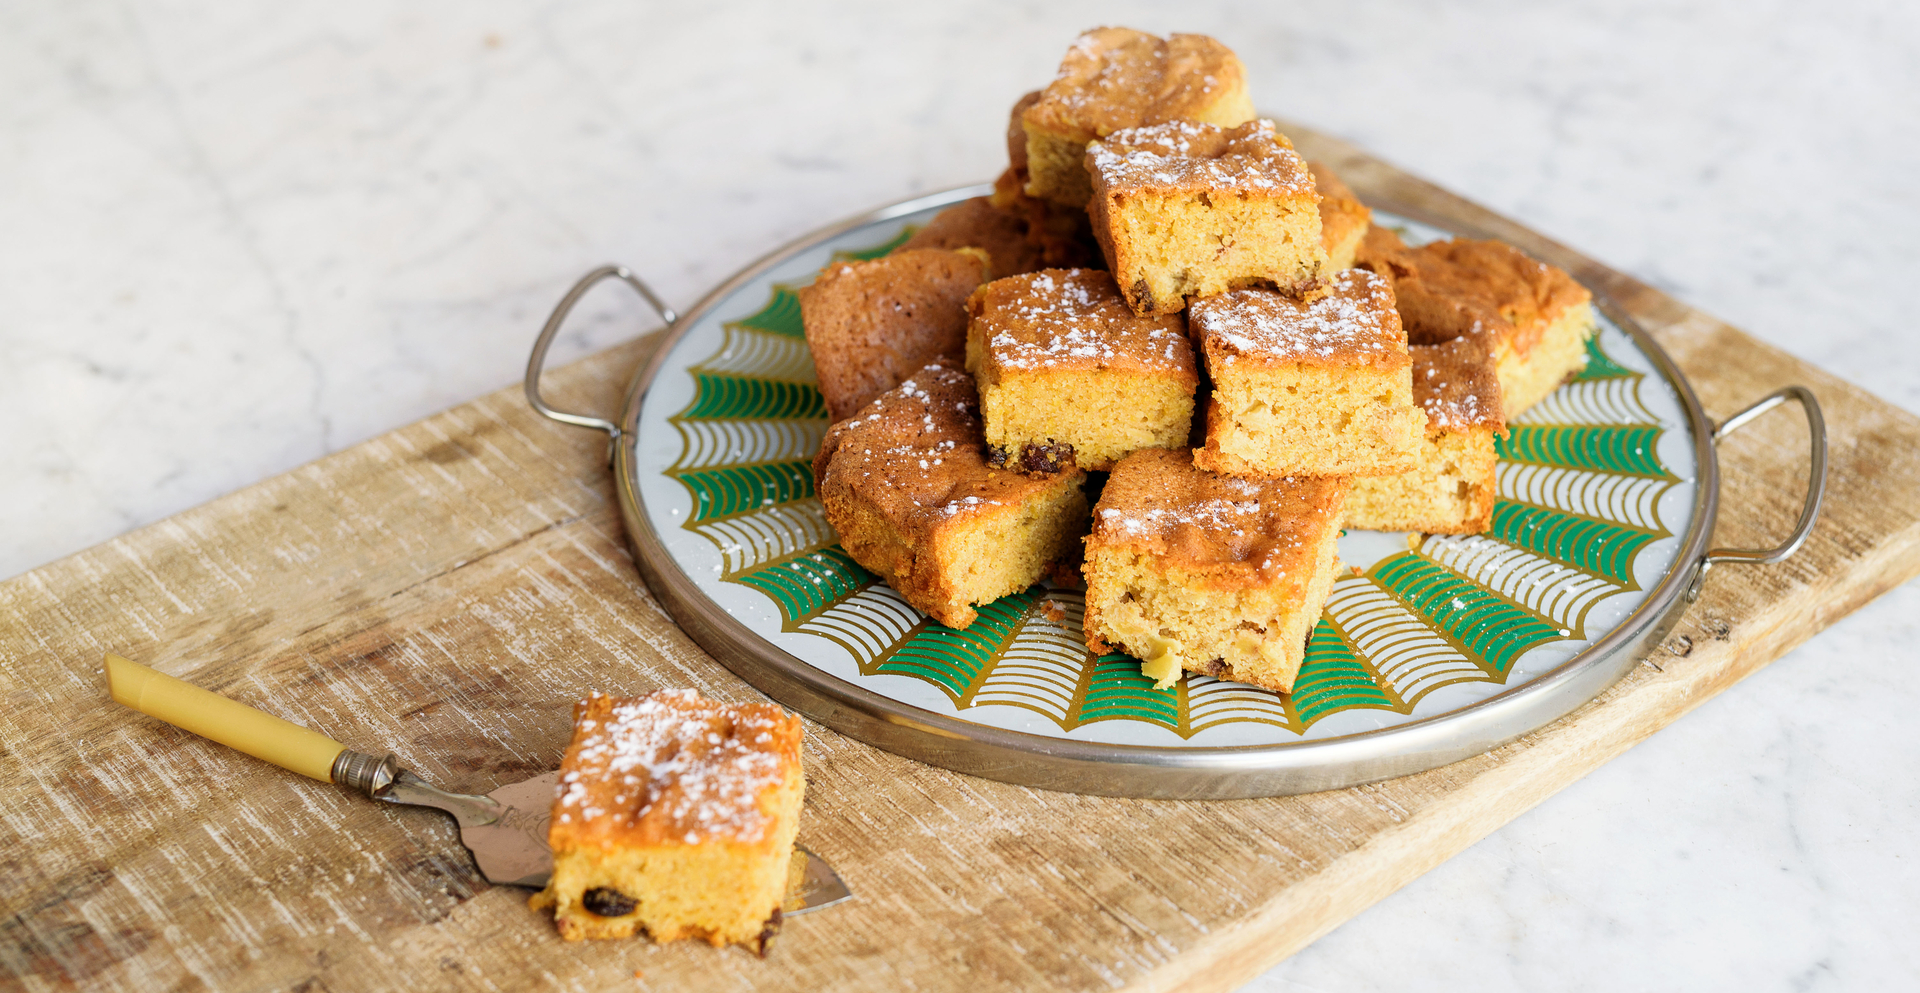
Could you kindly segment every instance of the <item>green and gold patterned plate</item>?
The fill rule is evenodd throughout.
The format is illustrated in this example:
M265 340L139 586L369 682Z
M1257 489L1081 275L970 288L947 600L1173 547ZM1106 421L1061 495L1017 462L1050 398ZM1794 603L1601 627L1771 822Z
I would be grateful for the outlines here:
M843 553L814 493L810 465L827 424L794 291L832 260L883 256L941 208L986 190L972 187L899 204L808 237L754 264L676 320L653 362L637 377L619 428L614 458L629 535L649 586L699 644L767 694L828 726L904 755L991 778L1068 791L1137 796L1228 797L1322 790L1419 770L1480 752L1567 713L1624 674L1670 626L1699 563L1716 501L1711 430L1683 379L1650 338L1612 315L1604 318L1584 372L1516 420L1499 446L1499 495L1490 532L1469 538L1351 531L1339 540L1344 563L1291 696L1192 674L1158 691L1132 658L1084 649L1079 592L1041 585L982 607L975 625L960 631L933 622ZM1416 244L1448 233L1379 212Z

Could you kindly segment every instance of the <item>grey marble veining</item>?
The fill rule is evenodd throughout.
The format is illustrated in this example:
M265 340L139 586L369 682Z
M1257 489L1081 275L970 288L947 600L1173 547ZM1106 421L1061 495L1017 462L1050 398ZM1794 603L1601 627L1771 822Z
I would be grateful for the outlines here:
M77 1L0 10L0 577L12 575L516 380L536 326L572 277L605 260L631 264L679 306L765 250L830 220L912 194L982 180L999 170L1006 106L1047 77L1072 35L1099 22L1216 34L1247 60L1260 107L1346 137L1908 407L1920 410L1920 352L1906 302L1920 264L1920 18L1912 5L1373 3L1334 5L1091 3L690 7L593 1L542 8L496 2L180 7ZM1913 851L1920 748L1912 667L1920 593L1899 589L1260 977L1251 990L1897 988L1920 979L1904 930L1920 913ZM648 315L623 294L593 296L555 352L563 362L648 328Z

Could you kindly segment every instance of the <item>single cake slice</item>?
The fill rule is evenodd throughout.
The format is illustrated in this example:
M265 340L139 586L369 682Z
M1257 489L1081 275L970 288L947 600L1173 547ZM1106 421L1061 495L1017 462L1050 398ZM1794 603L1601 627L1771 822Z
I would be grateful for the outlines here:
M1089 649L1099 655L1118 647L1142 660L1142 672L1164 689L1184 670L1290 692L1304 657L1306 640L1328 597L1338 564L1335 549L1349 480L1338 477L1294 477L1256 481L1215 475L1196 467L1188 451L1144 450L1129 456L1113 470L1095 510L1093 531L1086 541L1084 626Z
M1116 282L1135 311L1143 315L1179 313L1190 299L1258 285L1298 294L1317 288L1327 262L1314 180L1304 161L1269 121L1253 121L1230 129L1186 120L1117 131L1087 148L1086 164L1095 188L1087 213Z
M1083 269L1047 270L987 283L968 300L967 366L978 382L986 441L994 461L1043 471L1073 463L1084 469L1105 470L1134 449L1179 446L1187 440L1199 376L1182 316L1137 317L1127 305L1108 273Z
M1292 475L1380 475L1413 469L1427 417L1414 405L1407 344L1386 279L1365 270L1349 269L1332 275L1327 294L1305 303L1267 290L1241 290L1195 302L1188 317L1213 385L1204 447L1194 453L1195 464L1212 471L1241 476L1272 477Z
M1477 336L1494 356L1503 396L1504 415L1509 422L1586 365L1585 341L1598 331L1590 293L1564 271L1537 261L1501 241L1460 239L1434 242L1410 250L1370 236L1362 252L1364 266L1391 278L1398 310L1411 342L1430 345L1462 336Z
M892 255L925 249L957 250L971 247L984 252L988 258L991 278L995 279L1044 268L1043 251L1029 240L1029 220L1024 212L996 207L988 196L964 201L939 213L925 226L911 235Z
M983 250L925 249L895 253L872 261L830 263L811 284L798 291L805 335L811 350L819 385L831 421L843 421L936 357L964 355L967 318L965 303L972 291L989 277L990 260Z
M843 548L860 565L884 578L908 603L949 627L964 628L976 620L975 606L1030 587L1057 561L1076 559L1088 512L1082 485L1086 474L1074 468L1036 476L987 464L973 379L956 367L934 364L923 369L853 417L829 429L813 466L827 521L839 534Z
M1309 162L1308 166L1313 176L1319 197L1322 245L1328 256L1327 268L1329 272L1353 267L1359 249L1371 226L1371 211L1355 197L1351 190L1329 167L1317 162Z
M1029 195L1078 209L1086 206L1093 187L1083 164L1087 143L1122 129L1185 119L1233 127L1256 116L1246 89L1244 66L1230 49L1206 35L1175 34L1166 39L1124 27L1102 27L1078 37L1063 59L1056 77L1022 113Z
M768 703L722 704L684 690L663 690L635 699L594 694L574 706L573 739L562 759L548 836L554 863L549 885L528 901L534 909L553 908L558 931L567 940L629 937L642 927L658 942L700 937L713 945L746 944L761 952L778 929L803 796L801 720Z
M1499 384L1492 360L1478 339L1464 336L1439 345L1410 345L1414 399L1427 415L1429 426L1414 469L1403 474L1355 478L1347 506L1347 526L1357 529L1476 535L1489 527L1496 493L1495 435L1505 432Z

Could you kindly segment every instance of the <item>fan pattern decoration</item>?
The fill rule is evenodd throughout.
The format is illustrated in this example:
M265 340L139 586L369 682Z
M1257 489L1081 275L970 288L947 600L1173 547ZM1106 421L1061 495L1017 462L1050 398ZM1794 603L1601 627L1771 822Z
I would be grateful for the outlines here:
M777 604L783 630L826 638L856 658L861 676L906 676L938 688L959 712L982 707L1019 707L1043 715L1065 732L1097 721L1145 721L1187 738L1222 724L1251 721L1301 732L1329 714L1359 708L1407 714L1434 689L1465 681L1504 683L1520 655L1551 641L1588 641L1587 612L1608 596L1636 589L1634 559L1651 543L1669 534L1658 513L1661 496L1680 482L1656 457L1662 425L1640 400L1643 375L1617 364L1593 341L1585 371L1516 421L1499 445L1499 498L1489 533L1467 537L1431 536L1338 582L1309 642L1305 664L1291 695L1192 674L1159 691L1128 655L1091 655L1081 639L1083 599L1076 590L1039 586L980 608L980 620L965 630L948 629L920 613L842 551L814 493L811 464L827 425L793 288L777 284L759 312L725 325L721 348L689 369L696 388L691 403L669 419L683 446L667 473L691 493L693 509L682 524L719 548L722 581L755 589ZM907 238L909 229L868 251L836 253L835 259L878 258Z

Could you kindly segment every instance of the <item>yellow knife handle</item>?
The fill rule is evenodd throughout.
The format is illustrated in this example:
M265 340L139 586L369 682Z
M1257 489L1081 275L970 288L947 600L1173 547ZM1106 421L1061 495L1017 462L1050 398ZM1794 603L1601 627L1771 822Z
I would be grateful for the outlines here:
M347 748L327 736L229 699L108 652L105 663L110 693L116 702L173 725L316 780L332 783L334 762Z

